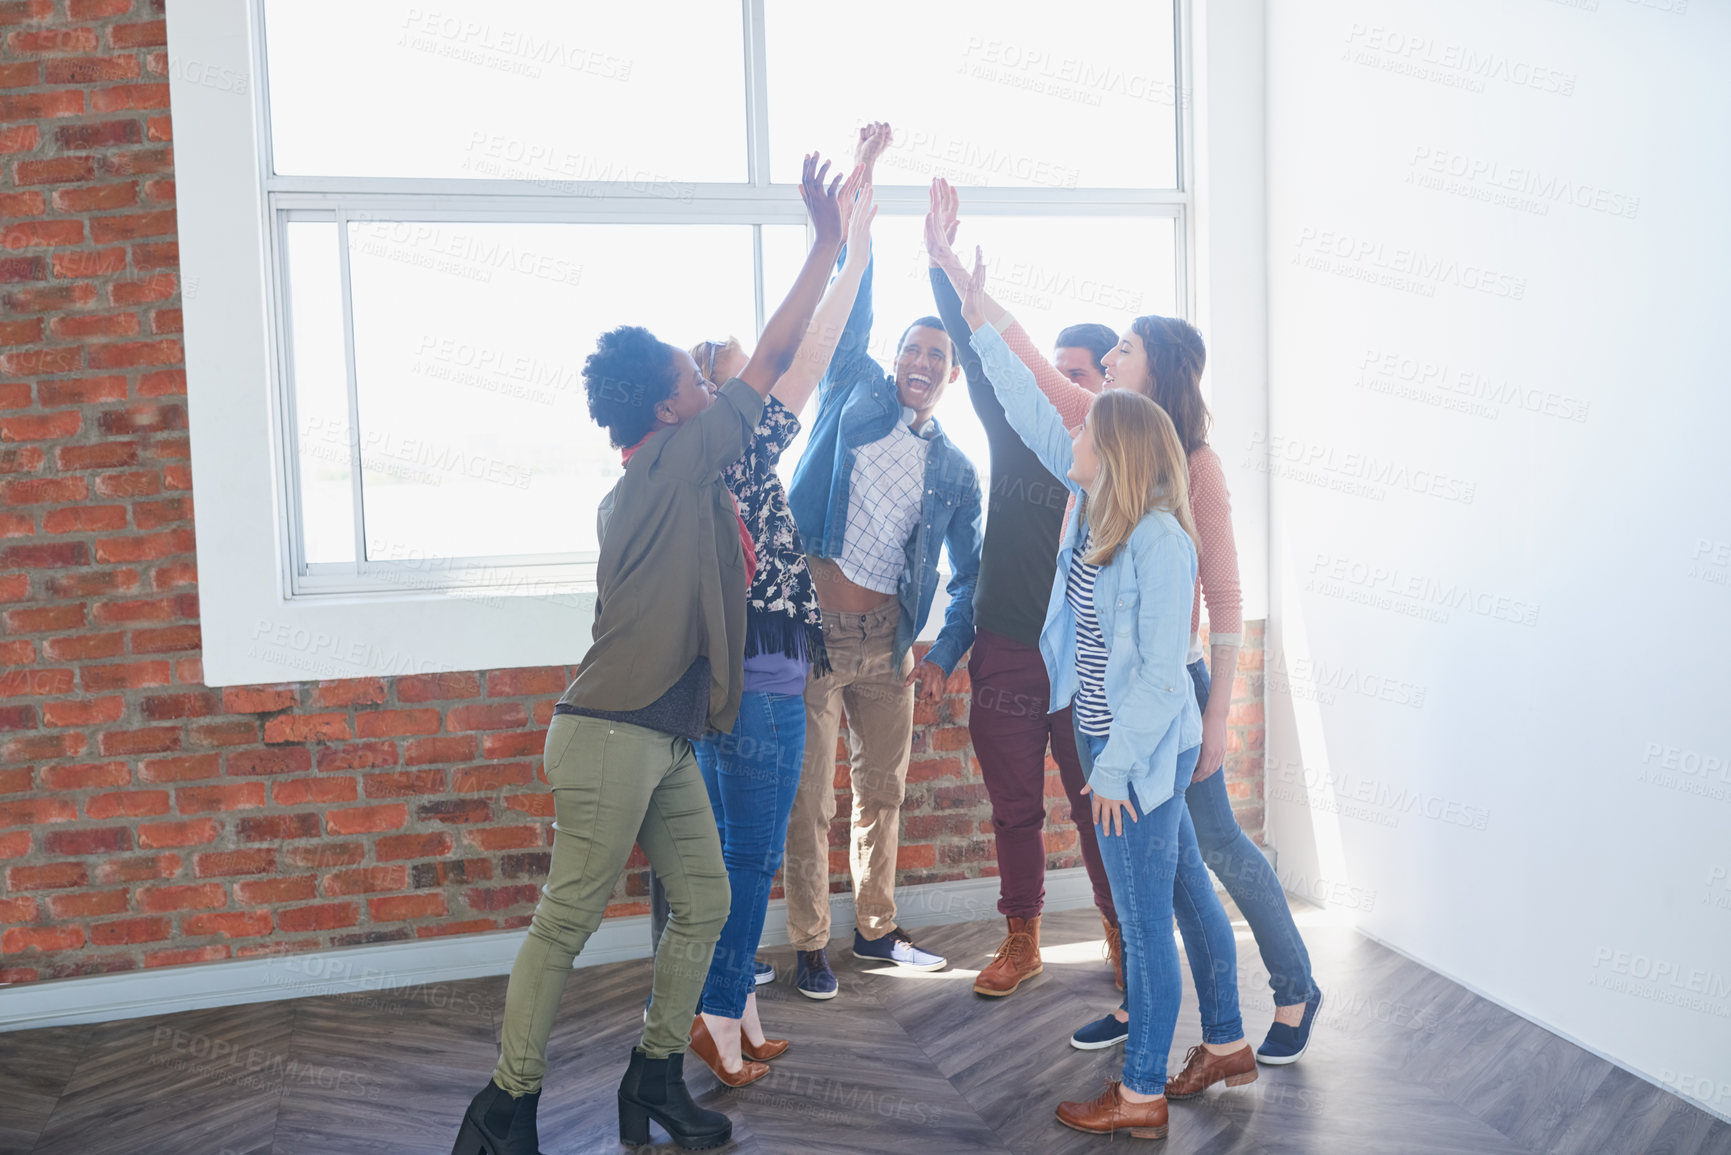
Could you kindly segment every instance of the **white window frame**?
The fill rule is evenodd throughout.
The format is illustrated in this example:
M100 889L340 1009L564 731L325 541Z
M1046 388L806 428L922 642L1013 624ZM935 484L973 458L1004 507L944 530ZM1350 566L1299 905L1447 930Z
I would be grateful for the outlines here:
M574 663L583 659L593 615L593 557L573 554L440 560L437 571L385 562L306 565L301 559L300 507L284 265L286 224L292 220L334 221L340 251L351 422L357 414L346 222L358 219L458 222L677 223L753 225L757 326L765 321L761 225L805 223L796 188L770 182L763 0L743 0L748 183L683 185L680 203L595 182L562 182L556 194L528 181L277 176L271 172L263 0L178 0L168 11L189 406L206 682L215 685ZM1193 101L1174 100L1178 149L1176 190L963 188L973 215L1068 216L1082 212L1173 219L1177 250L1175 295L1186 315L1194 312ZM879 185L876 203L885 215L924 215L927 196L923 186ZM1176 93L1187 94L1191 67L1190 0L1175 5ZM358 436L351 439L357 557L363 557L364 530ZM946 600L938 598L925 637L941 626ZM212 84L212 77L245 78L239 83Z

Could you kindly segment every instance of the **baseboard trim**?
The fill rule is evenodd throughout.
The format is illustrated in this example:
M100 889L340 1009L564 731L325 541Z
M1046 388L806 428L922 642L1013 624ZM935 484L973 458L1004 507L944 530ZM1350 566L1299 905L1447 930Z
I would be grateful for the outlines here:
M291 998L381 991L509 973L527 931L515 931L444 937L339 950L105 974L0 987L0 1032L108 1021ZM997 918L998 878L986 877L897 888L898 924L909 928ZM649 957L648 916L630 916L604 920L574 965L578 968ZM1045 909L1057 911L1092 906L1092 888L1082 867L1047 872ZM787 945L785 900L771 902L762 938L763 945ZM832 925L838 935L846 935L855 922L852 895L836 895L831 898Z

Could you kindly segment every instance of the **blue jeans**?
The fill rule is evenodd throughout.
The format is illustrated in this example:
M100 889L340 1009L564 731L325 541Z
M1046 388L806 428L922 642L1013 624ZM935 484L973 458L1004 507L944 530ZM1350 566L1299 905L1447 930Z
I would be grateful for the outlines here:
M1302 1004L1310 998L1314 988L1308 953L1294 921L1283 888L1268 859L1239 826L1231 808L1223 770L1187 788L1184 795L1203 862L1218 877L1249 924L1268 974L1276 1006ZM1199 706L1206 708L1210 692L1210 676L1206 664L1200 659L1189 666ZM1185 946L1190 948L1190 936L1186 933Z
M1188 810L1177 793L1151 812L1144 811L1131 786L1130 799L1138 816L1123 834L1108 834L1097 825L1096 832L1120 921L1129 1027L1122 1083L1132 1091L1150 1095L1164 1094L1167 1064L1182 995L1177 949L1170 930L1175 916L1180 924L1201 1008L1205 1042L1227 1043L1243 1036L1237 1001L1235 944L1231 925L1203 868ZM1199 746L1179 754L1175 781L1187 781L1195 767ZM1106 738L1089 736L1090 761L1105 748Z
M732 892L730 910L715 949L700 1003L701 1011L727 1018L740 1019L755 983L754 960L765 919L772 881L781 863L791 808L800 779L805 740L806 715L803 696L749 691L742 695L739 717L732 732L693 743L721 837L722 852Z

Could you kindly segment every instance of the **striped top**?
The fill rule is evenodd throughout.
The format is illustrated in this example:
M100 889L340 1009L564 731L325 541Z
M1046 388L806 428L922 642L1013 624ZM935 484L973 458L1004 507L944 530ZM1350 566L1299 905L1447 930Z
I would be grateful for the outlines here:
M1078 729L1083 735L1107 737L1110 731L1112 716L1103 690L1108 655L1104 637L1098 623L1093 596L1099 566L1085 562L1083 558L1091 549L1091 532L1073 553L1066 581L1066 600L1074 614L1076 625L1076 663L1079 685L1074 701L1074 715Z

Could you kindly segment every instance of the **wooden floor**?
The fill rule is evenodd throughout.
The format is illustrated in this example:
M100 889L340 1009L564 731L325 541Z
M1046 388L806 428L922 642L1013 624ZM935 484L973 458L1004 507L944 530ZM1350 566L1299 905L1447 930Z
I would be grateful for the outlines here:
M370 995L321 997L0 1036L0 1154L66 1155L446 1155L467 1099L486 1082L495 1055L504 977ZM1173 1106L1170 1138L1161 1145L1118 1137L1117 1144L1157 1155L1208 1153L1688 1155L1731 1152L1731 1127L1371 942L1321 910L1299 915L1327 1001L1309 1053L1295 1066L1262 1069L1257 1083ZM924 929L917 941L950 957L950 971L927 975L869 969L833 951L843 994L827 1004L805 1000L783 979L759 992L765 1025L794 1041L769 1078L739 1092L722 1089L695 1059L687 1069L695 1094L734 1119L733 1152L1019 1152L1031 1155L1105 1150L1108 1140L1068 1131L1052 1118L1058 1100L1092 1096L1121 1065L1121 1049L1080 1053L1065 1043L1070 1029L1116 1005L1094 914L1080 911L1047 915L1045 973L1008 1000L981 1000L969 988L1002 933L994 922ZM614 1090L638 1031L650 970L646 960L578 971L571 980L554 1034L540 1120L545 1155L618 1151ZM1273 1013L1253 943L1238 921L1246 1028L1257 1043ZM1171 1068L1199 1037L1193 995L1187 991ZM782 968L792 957L783 947L764 952Z

